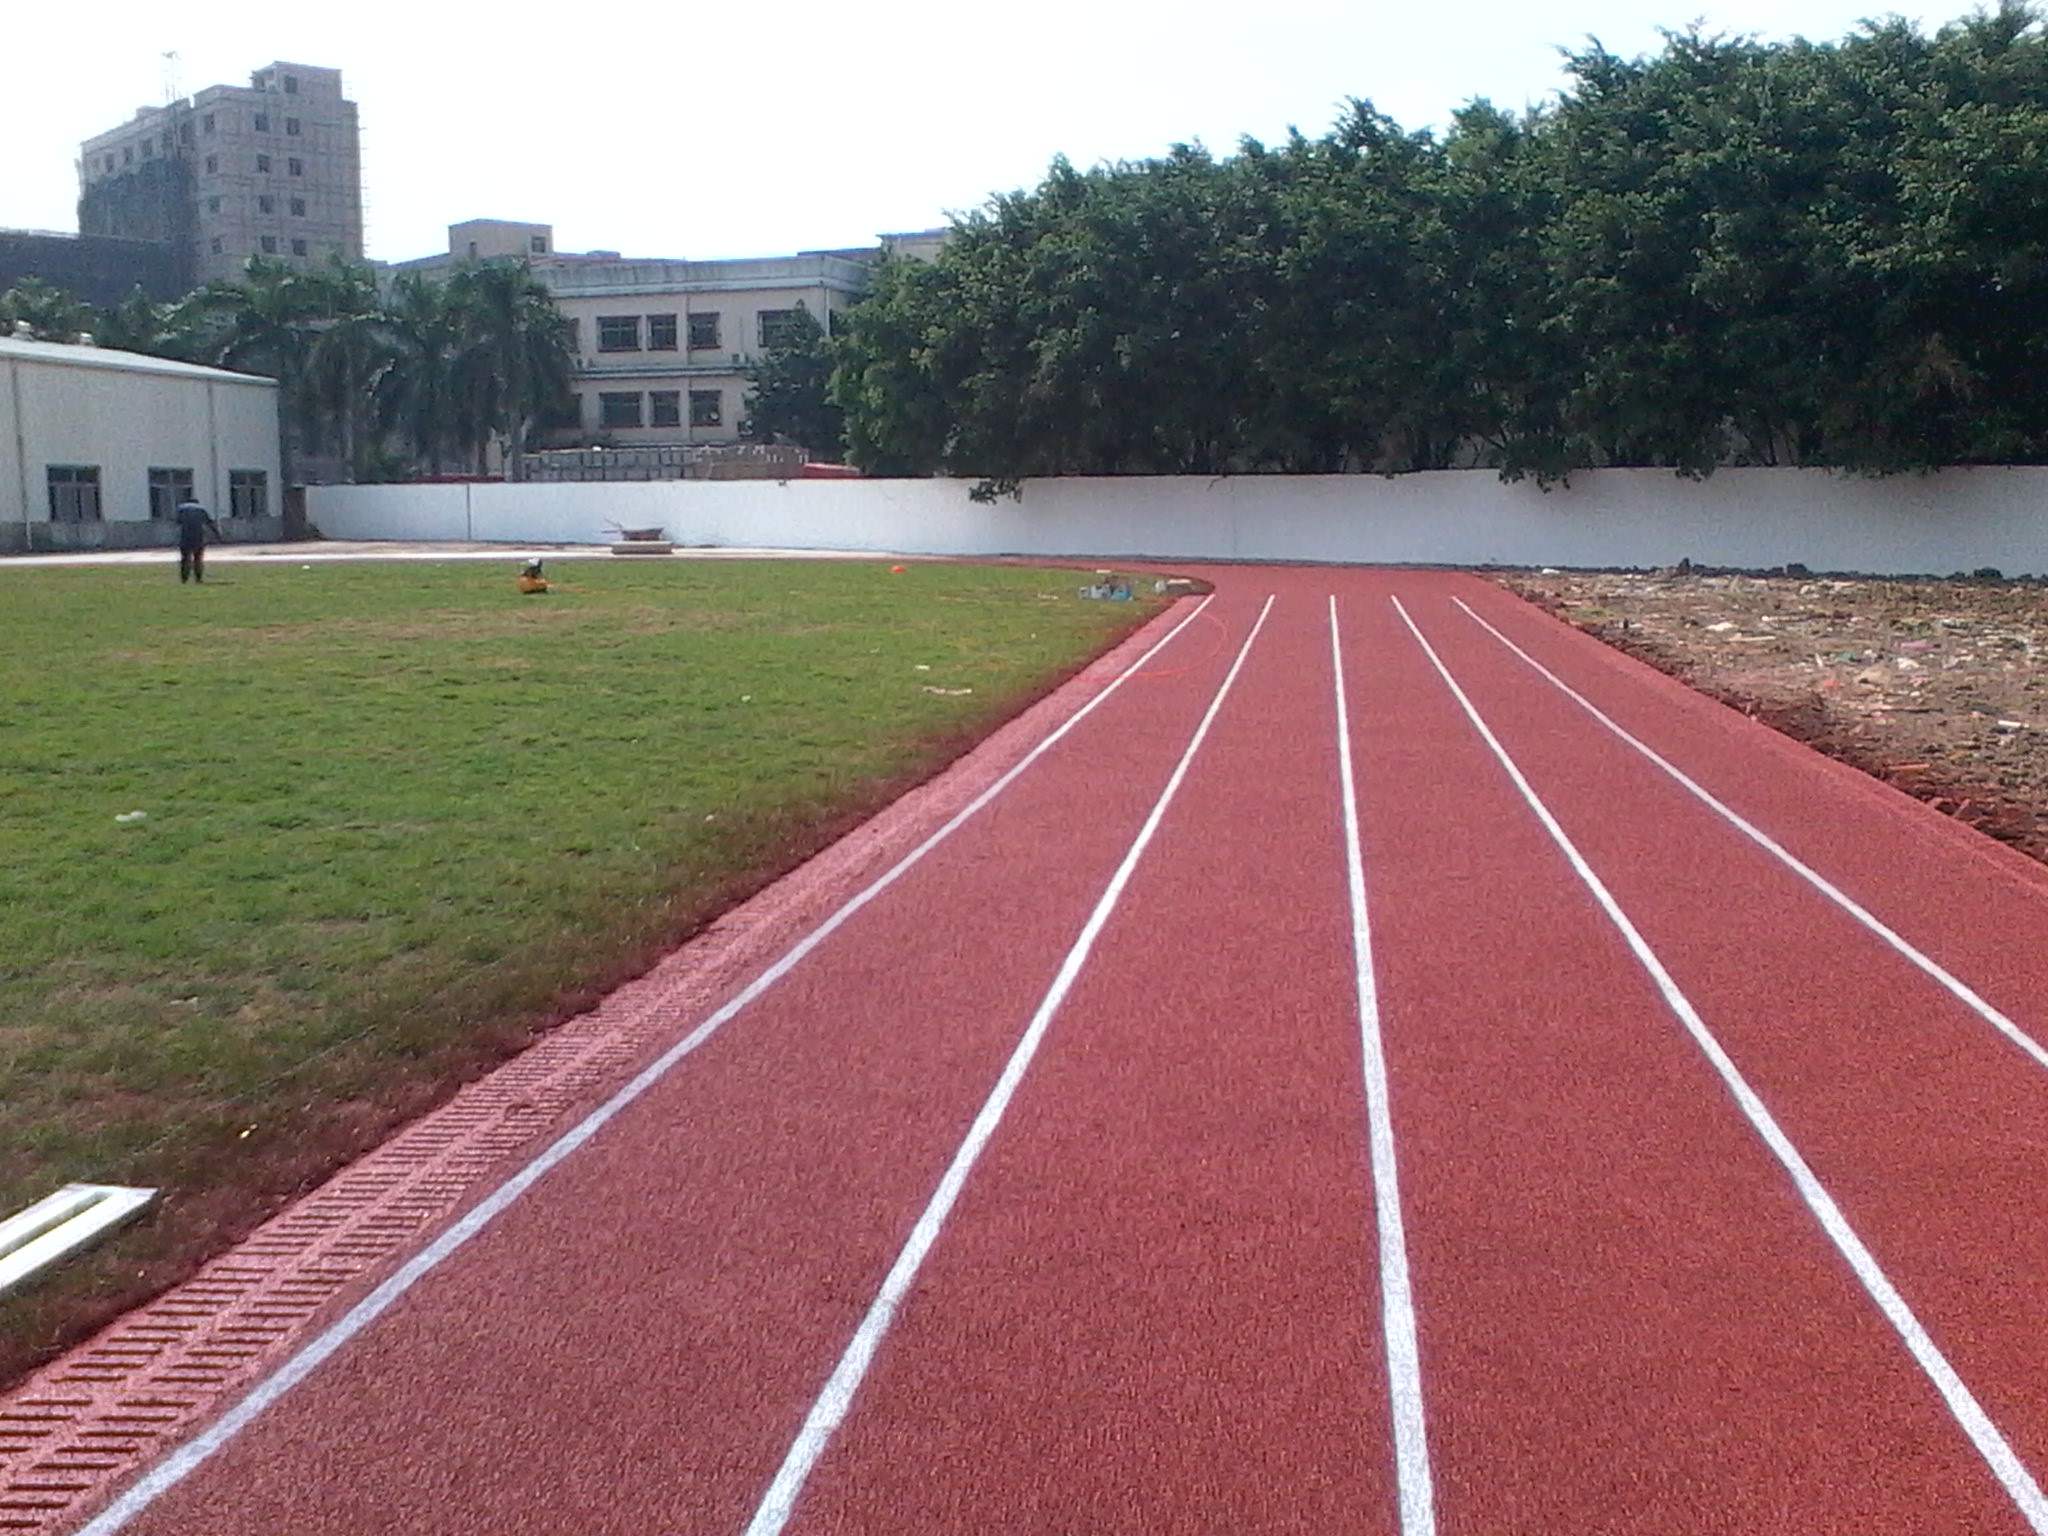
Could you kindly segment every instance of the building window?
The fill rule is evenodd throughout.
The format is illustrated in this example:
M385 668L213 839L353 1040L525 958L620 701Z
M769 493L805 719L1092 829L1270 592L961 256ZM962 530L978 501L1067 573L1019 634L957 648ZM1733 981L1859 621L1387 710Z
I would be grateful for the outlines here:
M581 347L580 319L571 317L564 320L567 349L573 353L580 353Z
M716 350L720 348L720 316L718 312L692 313L688 318L688 345L691 350Z
M48 490L50 519L53 523L97 522L101 520L99 471L97 466L51 465L46 470Z
M582 424L581 397L570 391L557 405L544 412L543 425L554 430L574 431L580 429Z
M297 95L299 90L299 82L297 76L287 75L284 78L284 89L286 94Z
M308 255L308 242L302 238L294 238L291 243L292 254L302 257Z
M215 114L209 113L204 115L202 121L203 131L209 134L216 133L216 123Z
M646 347L650 350L677 350L678 344L677 315L671 313L646 316L648 334Z
M640 317L636 315L600 316L598 322L598 351L603 352L632 351L640 350Z
M266 214L274 213L275 203L274 197L269 195L259 195L258 202L259 212Z
M303 176L303 160L297 157L288 157L288 174L295 177Z
M300 136L301 130L301 124L299 119L295 117L287 117L285 121L285 128L288 136Z
M642 424L642 397L639 393L617 392L603 392L599 394L600 406L600 426L607 428L639 428Z
M758 332L759 346L764 350L782 349L793 345L796 339L796 317L799 311L795 309L763 310L758 314Z
M180 141L187 144L194 143L194 126L188 121L180 125L179 133Z
M254 116L254 127L257 132L269 132L269 118L267 113L257 112Z
M267 515L267 472L260 470L231 470L229 476L229 516L236 518L259 518Z
M124 146L121 153L122 157L122 164L125 166L132 164L133 160L133 151L131 146Z
M220 238L215 238L211 240L211 253L216 255L223 254L223 240Z
M470 258L476 258L478 254L478 243L474 241L469 241L468 246L467 253Z
M532 254L546 254L548 247L546 236L531 236L530 241L530 249Z
M219 158L217 154L208 154L204 160L205 171L209 174L217 174L219 167Z
M651 391L650 396L650 425L654 427L676 427L681 424L679 391Z
M294 216L305 217L307 207L305 199L294 197L289 200L290 213Z
M154 145L152 141L144 140L141 146L144 159L154 158Z
M173 146L173 133L167 128L160 134L160 146L164 153L168 154Z
M152 468L147 473L149 517L154 521L170 521L179 503L194 500L194 474L191 468Z
M276 254L278 249L277 237L266 235L260 239L261 250L265 254Z
M690 424L694 427L716 427L722 425L722 392L715 390L692 390L689 395L690 413Z
M269 173L272 169L272 157L267 154L258 154L256 158L256 165L258 173Z
M112 154L108 154L105 158L105 171L110 174L115 170L116 166L115 158Z

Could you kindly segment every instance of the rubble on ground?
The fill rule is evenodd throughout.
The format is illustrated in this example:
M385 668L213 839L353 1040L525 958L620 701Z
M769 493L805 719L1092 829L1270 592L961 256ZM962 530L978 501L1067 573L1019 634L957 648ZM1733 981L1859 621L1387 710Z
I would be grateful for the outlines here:
M1702 573L1688 568L1636 574L1536 573L1505 578L1507 585L1578 626L2048 862L2048 584L1989 579L1891 580Z

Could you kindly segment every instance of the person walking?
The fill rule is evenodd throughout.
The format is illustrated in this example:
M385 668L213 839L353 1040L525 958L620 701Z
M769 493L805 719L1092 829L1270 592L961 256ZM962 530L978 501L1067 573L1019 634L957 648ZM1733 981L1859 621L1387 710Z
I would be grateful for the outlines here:
M208 529L217 538L221 537L221 529L205 508L194 500L187 500L177 505L175 515L178 524L180 561L179 566L181 584L189 580L203 583L204 548Z

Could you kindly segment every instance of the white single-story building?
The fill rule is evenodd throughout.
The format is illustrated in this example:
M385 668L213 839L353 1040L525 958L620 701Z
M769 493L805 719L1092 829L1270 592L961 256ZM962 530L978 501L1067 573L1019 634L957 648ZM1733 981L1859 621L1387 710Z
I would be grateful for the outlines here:
M110 349L0 337L0 552L139 547L176 542L171 510L188 497L206 505L232 538L276 539L283 527L277 383L264 378Z

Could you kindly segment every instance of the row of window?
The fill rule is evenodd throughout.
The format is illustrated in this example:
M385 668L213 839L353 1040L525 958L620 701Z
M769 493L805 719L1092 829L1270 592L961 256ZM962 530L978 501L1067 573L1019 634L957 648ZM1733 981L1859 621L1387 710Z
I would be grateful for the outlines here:
M255 156L255 169L258 174L273 174L274 156L258 152ZM304 176L304 161L301 157L291 156L287 158L288 176L299 177ZM220 174L220 155L210 154L205 157L204 166L206 174Z
M295 217L307 217L307 200L300 197L290 197L288 201L289 213ZM258 211L263 214L273 214L276 210L276 197L269 195L258 195L257 200ZM207 199L208 212L215 215L222 213L223 197L213 196Z
M280 236L264 235L259 238L260 253L266 255L281 255ZM289 242L290 254L302 257L309 255L309 241L305 238L292 238ZM210 252L214 255L226 255L224 237L215 237L210 242Z
M174 142L172 133L167 128L155 139L145 137L139 141L140 154L145 161L156 158L159 148L166 157L171 154ZM133 165L138 145L122 146L120 153L120 162L122 166ZM192 125L188 122L180 125L178 140L190 145L194 140ZM103 168L107 173L116 169L114 153L108 152L103 159Z
M599 425L603 428L675 427L681 425L681 390L656 390L644 395L638 392L599 392ZM689 418L691 427L720 427L723 423L723 392L716 390L693 390L688 392Z
M597 350L601 353L678 350L678 315L674 312L643 315L611 315L598 317ZM758 313L757 342L763 350L788 346L795 341L798 309L765 310ZM693 351L722 349L720 312L688 314L688 349Z
M138 146L144 160L155 159L160 149L166 157L171 153L174 141L171 131L167 129L154 138L144 137L137 145L123 146L120 151L120 165L128 166L134 163ZM289 137L302 137L303 125L300 118L288 116L283 119L285 135ZM259 112L254 114L253 125L257 132L271 132L269 113ZM189 121L180 125L178 140L186 144L194 143L193 126ZM206 113L202 120L204 133L211 134L216 131L215 113ZM116 169L115 155L109 151L103 158L103 171L110 173ZM216 170L217 156L209 155L206 162L209 173ZM259 156L259 160L267 160L268 156Z
M50 521L66 523L96 522L103 520L100 468L92 465L50 465L46 470ZM151 467L146 474L149 515L153 520L169 520L180 502L194 499L194 471L188 467ZM267 510L267 472L259 470L230 470L228 517L265 517Z

